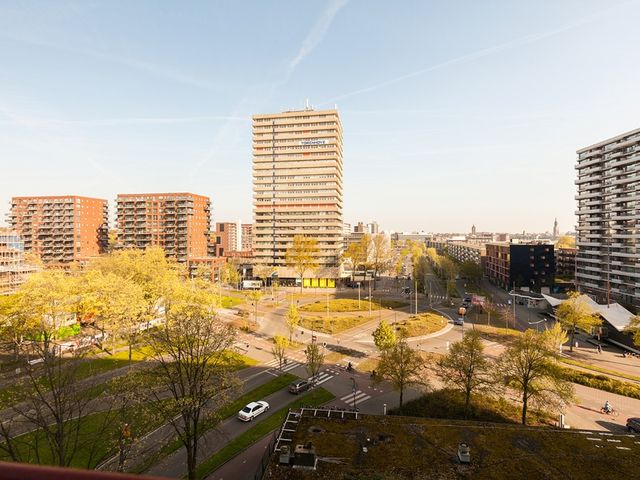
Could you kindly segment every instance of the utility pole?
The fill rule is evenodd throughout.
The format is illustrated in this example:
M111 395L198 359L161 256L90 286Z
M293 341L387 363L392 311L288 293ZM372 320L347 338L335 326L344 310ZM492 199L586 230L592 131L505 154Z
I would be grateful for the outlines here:
M371 290L371 283L369 280L368 284L369 294L369 317L373 316L372 315Z
M362 309L361 308L361 282L357 282L358 288L358 310Z
M516 328L516 297L515 282L513 282L513 301L512 299L513 307L513 321L514 325L513 326L515 330Z

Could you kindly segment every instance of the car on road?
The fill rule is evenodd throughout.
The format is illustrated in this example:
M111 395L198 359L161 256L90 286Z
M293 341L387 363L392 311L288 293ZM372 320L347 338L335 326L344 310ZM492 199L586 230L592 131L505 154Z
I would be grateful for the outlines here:
M257 416L263 413L269 409L269 404L264 401L255 401L257 402L252 402L246 405L243 409L238 412L238 419L242 421L251 421Z
M457 317L454 321L454 325L464 325L464 317Z
M307 381L309 380L300 379L293 382L289 385L288 390L290 393L297 394L303 392L307 390L311 387L311 382Z
M626 424L628 431L636 433L640 433L640 418L634 417L627 419Z

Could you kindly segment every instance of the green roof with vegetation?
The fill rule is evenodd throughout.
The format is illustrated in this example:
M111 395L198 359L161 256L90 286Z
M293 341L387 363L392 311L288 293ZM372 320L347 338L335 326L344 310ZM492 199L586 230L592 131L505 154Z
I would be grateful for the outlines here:
M346 419L329 418L319 413L317 417L303 415L294 434L292 445L313 443L318 459L316 472L295 469L277 464L277 454L272 460L265 479L304 479L308 478L397 480L402 479L525 479L534 478L557 479L636 478L640 456L639 437L628 435L614 435L603 432L580 431L456 420L442 420L395 416L376 416L360 415L357 421L351 413ZM458 445L464 442L470 447L471 464L461 464L457 459Z

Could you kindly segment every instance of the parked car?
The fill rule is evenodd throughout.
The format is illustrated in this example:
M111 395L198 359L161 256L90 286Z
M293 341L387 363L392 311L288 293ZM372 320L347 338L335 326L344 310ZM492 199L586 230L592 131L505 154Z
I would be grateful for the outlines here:
M238 419L242 421L251 421L257 416L269 409L269 404L264 401L258 401L254 402L251 402L238 412Z
M464 317L457 317L454 321L454 325L464 325Z
M640 418L634 417L627 419L626 424L628 431L636 433L640 433Z
M297 394L305 391L309 389L311 385L311 383L307 380L302 379L294 381L290 384L288 389L290 393Z

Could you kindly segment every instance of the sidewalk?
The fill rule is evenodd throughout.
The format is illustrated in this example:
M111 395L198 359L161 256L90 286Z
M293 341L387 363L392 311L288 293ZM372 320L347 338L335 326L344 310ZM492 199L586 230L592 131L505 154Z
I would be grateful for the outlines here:
M640 358L629 357L623 358L621 349L605 342L602 342L602 353L597 353L596 345L588 342L588 336L582 334L575 337L578 344L577 348L574 346L573 352L570 352L568 345L563 346L563 357L568 358L605 369L618 372L629 375L640 377Z

